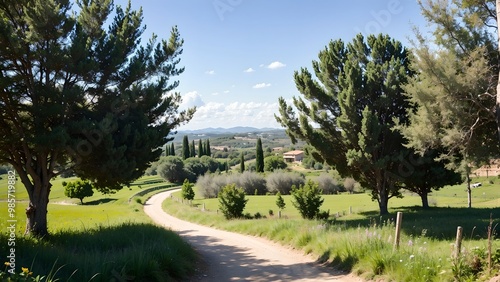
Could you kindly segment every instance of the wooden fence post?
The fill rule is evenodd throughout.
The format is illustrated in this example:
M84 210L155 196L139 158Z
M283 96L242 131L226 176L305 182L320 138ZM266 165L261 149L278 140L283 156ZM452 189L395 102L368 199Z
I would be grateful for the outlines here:
M403 213L401 212L397 212L396 225L395 238L394 247L395 249L399 249L400 239L400 234L402 221Z
M457 229L456 238L455 247L454 258L457 259L458 259L461 252L461 248L462 238L463 228L460 226L458 226Z
M352 206L350 206L349 209L349 214L352 214Z

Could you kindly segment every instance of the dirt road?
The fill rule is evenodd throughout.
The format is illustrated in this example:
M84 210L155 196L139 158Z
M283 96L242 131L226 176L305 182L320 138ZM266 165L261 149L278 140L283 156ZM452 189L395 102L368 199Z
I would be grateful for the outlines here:
M238 234L198 225L178 219L167 214L161 208L162 203L174 191L167 191L155 195L146 202L143 210L158 224L175 231L195 248L202 257L203 265L192 281L207 281L211 282L234 281L345 281L349 282L364 281L357 277L337 272L330 268L319 266L310 258L298 252L261 238Z

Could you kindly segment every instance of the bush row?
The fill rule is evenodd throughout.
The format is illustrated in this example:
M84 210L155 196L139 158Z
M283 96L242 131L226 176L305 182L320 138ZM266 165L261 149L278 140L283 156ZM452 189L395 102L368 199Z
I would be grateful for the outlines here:
M228 174L206 174L198 178L196 185L201 196L205 198L216 198L221 190L224 186L234 184L238 187L241 187L246 195L256 195L277 194L278 192L283 195L287 195L291 194L292 186L298 187L305 184L305 177L301 174L279 170L274 172L270 173L265 176L259 173L246 171L244 173ZM340 185L329 173L323 173L312 180L317 183L323 194L332 194L345 191L344 185Z

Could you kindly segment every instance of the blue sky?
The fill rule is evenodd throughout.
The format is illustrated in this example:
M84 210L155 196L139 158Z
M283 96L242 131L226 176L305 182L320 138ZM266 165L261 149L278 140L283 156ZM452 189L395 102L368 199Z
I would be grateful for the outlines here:
M181 35L185 41L184 52L181 58L181 65L185 67L185 72L179 77L180 85L177 89L183 96L183 108L195 105L198 109L193 119L188 124L181 126L179 130L212 127L252 126L257 127L279 127L273 116L278 112L278 97L289 99L298 94L293 81L293 72L303 67L311 68L311 61L317 59L317 54L330 40L341 39L349 42L357 33L370 34L386 33L410 47L409 39L413 36L412 26L426 27L416 0L351 0L347 1L319 0L312 1L298 0L150 0L141 1L132 0L134 10L142 6L144 14L145 35L148 39L153 32L161 38L168 38L172 26L177 25ZM127 0L115 0L115 4L126 6Z

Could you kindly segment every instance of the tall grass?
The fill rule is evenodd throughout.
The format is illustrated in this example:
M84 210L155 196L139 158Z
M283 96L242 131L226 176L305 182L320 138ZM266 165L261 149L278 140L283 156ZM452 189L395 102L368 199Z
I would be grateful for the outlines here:
M54 267L58 270L54 278L64 281L121 281L125 280L144 281L169 281L183 279L193 272L193 263L196 259L195 254L187 243L183 241L174 233L150 224L125 223L114 226L100 226L96 228L81 230L64 230L58 231L43 239L24 237L17 238L16 251L16 265L19 270L23 267L27 267L35 274L45 275ZM7 253L6 244L1 244L1 253ZM0 240L6 242L6 238L2 233Z

